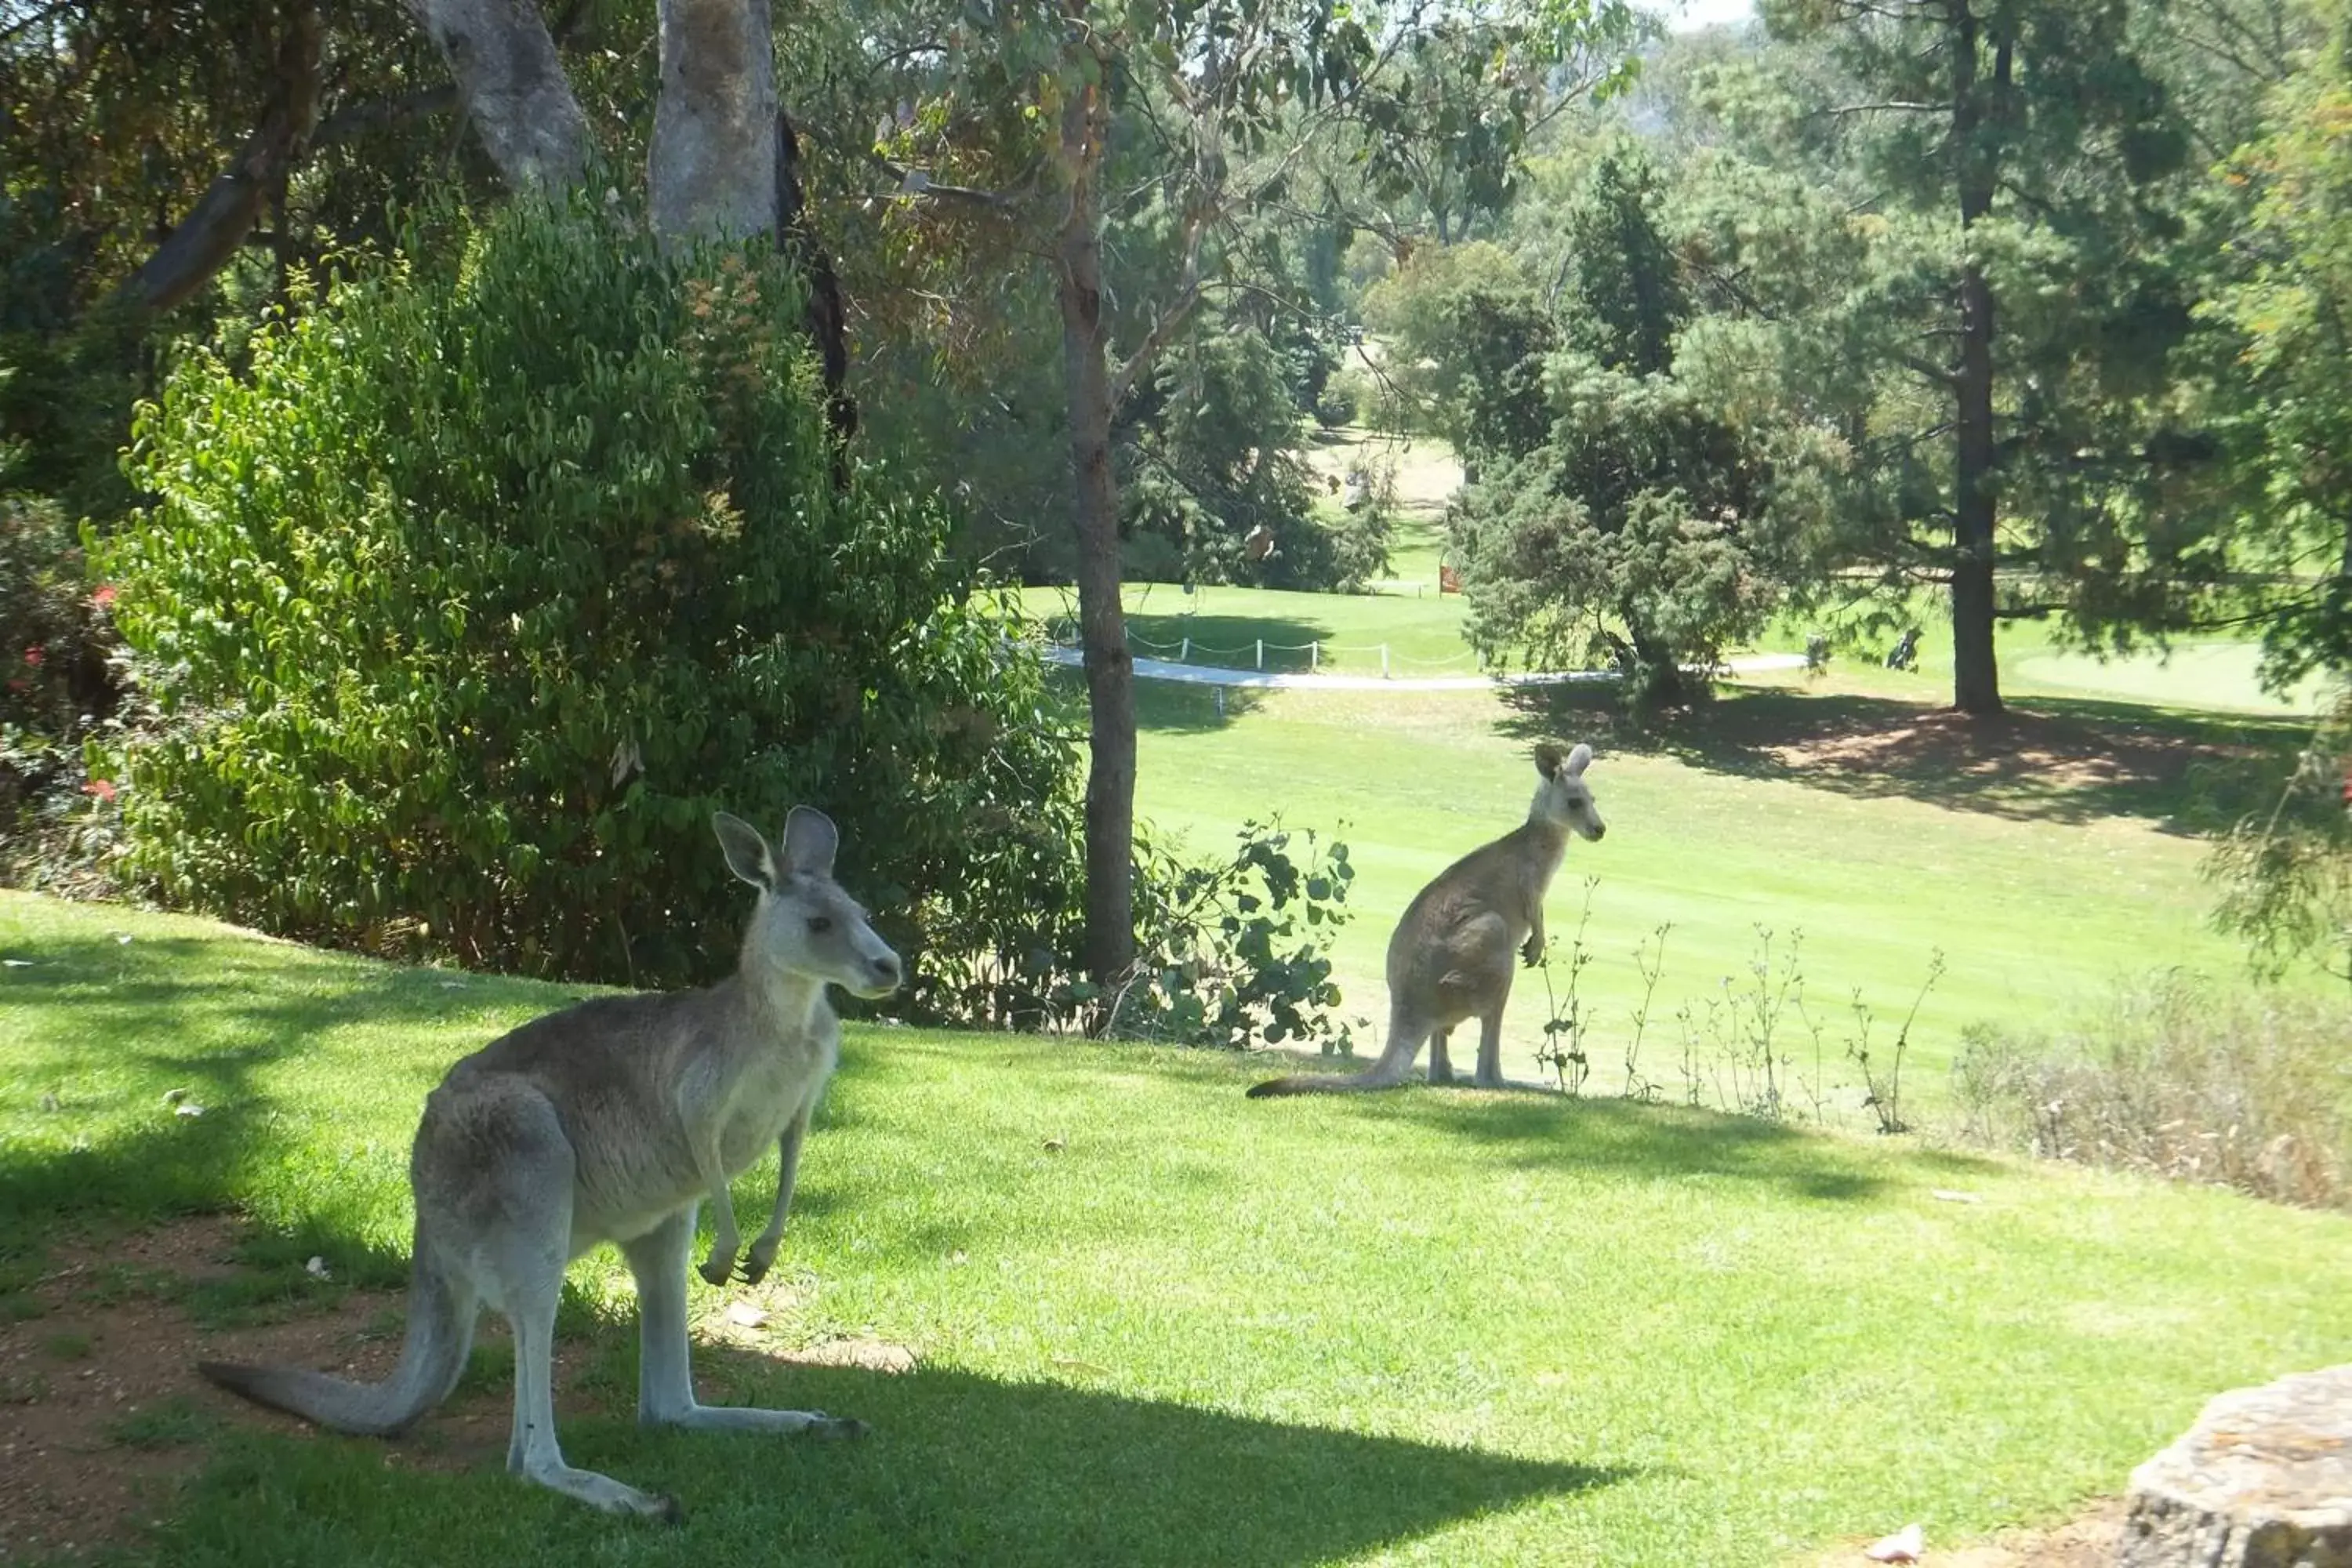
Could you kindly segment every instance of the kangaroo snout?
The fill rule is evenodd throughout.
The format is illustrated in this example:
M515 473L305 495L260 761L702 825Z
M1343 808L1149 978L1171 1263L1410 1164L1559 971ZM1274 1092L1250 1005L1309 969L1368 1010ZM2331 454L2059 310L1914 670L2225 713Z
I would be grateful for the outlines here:
M860 993L870 999L889 994L898 987L902 977L901 962L895 953L886 952L868 960L872 988Z

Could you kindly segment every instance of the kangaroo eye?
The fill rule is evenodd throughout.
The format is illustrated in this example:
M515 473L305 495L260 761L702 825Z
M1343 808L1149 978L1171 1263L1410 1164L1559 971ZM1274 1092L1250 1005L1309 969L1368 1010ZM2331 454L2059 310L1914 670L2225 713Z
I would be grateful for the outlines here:
M831 917L820 915L810 917L807 921L807 930L813 933L821 934L830 931L835 923Z

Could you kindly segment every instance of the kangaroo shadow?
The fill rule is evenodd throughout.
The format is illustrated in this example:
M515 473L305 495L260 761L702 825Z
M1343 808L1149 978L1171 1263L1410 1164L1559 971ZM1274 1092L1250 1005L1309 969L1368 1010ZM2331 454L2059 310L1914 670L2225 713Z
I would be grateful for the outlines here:
M2171 709L2115 701L2037 696L2011 701L2003 714L1984 718L1895 699L1766 688L1733 690L1685 708L1643 717L1605 709L1589 694L1547 688L1513 691L1504 732L1518 735L1597 732L1606 748L1673 759L1706 771L1796 784L1858 798L1902 797L2012 819L2078 824L2113 817L2139 818L2172 834L2213 833L2268 803L2308 734L2307 719Z
M667 1531L614 1521L503 1475L504 1426L486 1416L455 1453L430 1417L404 1447L422 1450L438 1474L384 1462L385 1446L363 1439L301 1437L251 1426L186 1495L186 1505L157 1542L175 1563L242 1562L252 1541L279 1542L292 1562L305 1542L381 1541L386 1517L430 1513L435 1530L403 1533L403 1563L561 1562L622 1556L643 1563L754 1561L787 1552L793 1560L823 1563L1219 1564L1223 1568L1279 1568L1355 1558L1476 1517L1613 1484L1636 1473L1625 1468L1525 1458L1452 1446L1269 1420L1045 1381L1021 1382L928 1365L902 1373L792 1363L734 1347L703 1345L696 1349L697 1379L706 1399L854 1414L872 1429L862 1441L832 1444L638 1430L630 1416L635 1373L623 1363L598 1378L604 1410L583 1413L576 1389L558 1391L566 1458L678 1499L686 1522ZM633 1363L634 1327L608 1330L614 1363Z

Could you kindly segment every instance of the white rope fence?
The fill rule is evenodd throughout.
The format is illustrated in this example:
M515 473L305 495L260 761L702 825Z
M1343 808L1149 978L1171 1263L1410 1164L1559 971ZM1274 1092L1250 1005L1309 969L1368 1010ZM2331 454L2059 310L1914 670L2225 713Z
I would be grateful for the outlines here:
M1433 659L1396 654L1390 644L1346 645L1317 639L1297 644L1270 642L1261 637L1241 645L1221 646L1200 642L1187 636L1173 643L1161 643L1129 631L1128 639L1131 649L1171 662L1210 668L1245 668L1266 671L1268 655L1304 654L1307 673L1320 673L1327 657L1377 654L1382 677L1416 671L1439 672L1475 668L1476 656L1469 651ZM1065 637L1049 629L1045 635L1050 646L1066 652L1078 650L1080 645L1076 637ZM1228 662L1246 657L1247 665Z

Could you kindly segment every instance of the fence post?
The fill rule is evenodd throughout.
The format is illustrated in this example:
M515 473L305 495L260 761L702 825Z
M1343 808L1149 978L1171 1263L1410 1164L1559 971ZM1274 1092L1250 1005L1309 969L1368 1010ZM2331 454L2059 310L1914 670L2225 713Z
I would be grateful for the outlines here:
M1189 662L1190 646L1189 635L1182 637L1180 653L1180 662Z
M1381 674L1383 679L1387 679L1390 675L1390 653L1388 645L1384 643L1381 647Z
M1255 668L1262 671L1264 668L1264 642L1262 637L1256 640Z
M1310 655L1310 672L1319 670L1319 640L1310 642L1309 647Z

